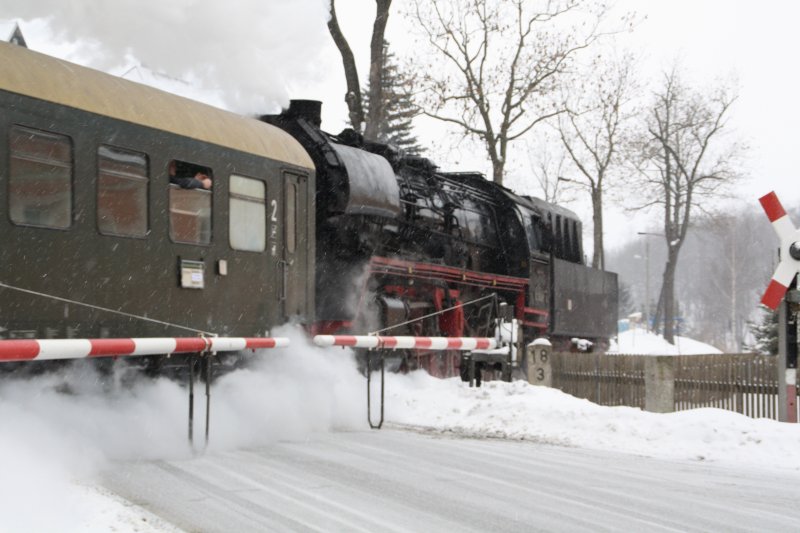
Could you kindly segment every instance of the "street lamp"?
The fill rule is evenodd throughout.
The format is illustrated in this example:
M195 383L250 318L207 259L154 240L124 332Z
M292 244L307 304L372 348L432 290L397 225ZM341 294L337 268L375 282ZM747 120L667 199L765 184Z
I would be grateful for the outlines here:
M647 331L650 331L649 313L650 297L650 262L649 239L645 239L645 262L646 266L645 283L645 301L644 318ZM664 234L648 232L637 232L638 235L645 236L657 236L664 237Z

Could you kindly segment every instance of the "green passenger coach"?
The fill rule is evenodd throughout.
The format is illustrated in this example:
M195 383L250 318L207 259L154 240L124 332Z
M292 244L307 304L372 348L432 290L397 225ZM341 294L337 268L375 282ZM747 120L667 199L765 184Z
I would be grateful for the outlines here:
M0 338L18 339L192 336L204 331L226 336L266 335L273 326L294 320L308 324L314 317L314 164L301 146L290 136L274 126L8 44L0 43L0 334ZM170 167L191 175L202 172L211 178L211 188L184 188L170 182Z

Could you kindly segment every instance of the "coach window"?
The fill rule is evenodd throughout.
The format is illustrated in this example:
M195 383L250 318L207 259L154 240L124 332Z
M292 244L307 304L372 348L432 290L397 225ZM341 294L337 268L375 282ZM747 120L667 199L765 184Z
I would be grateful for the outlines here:
M229 236L230 246L235 250L259 252L266 250L266 187L263 181L231 174L230 183L229 212Z
M64 135L14 125L10 130L9 143L10 152L9 185L9 208L11 221L17 224L63 229L70 228L72 215L72 143L70 138Z
M145 237L148 229L148 159L146 154L109 146L101 145L98 150L98 177L97 206L98 228L102 234L131 237Z
M170 182L169 187L169 195L170 237L173 242L192 244L210 244L212 232L212 191L202 188L186 188ZM185 174L189 176L195 176L199 173L211 177L212 173L210 168L182 161L172 160L168 167L170 175L177 166L177 176Z

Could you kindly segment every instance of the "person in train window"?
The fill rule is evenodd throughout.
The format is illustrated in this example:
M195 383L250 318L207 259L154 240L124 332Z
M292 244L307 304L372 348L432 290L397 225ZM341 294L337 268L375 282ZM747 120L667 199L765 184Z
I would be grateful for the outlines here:
M208 174L201 171L194 172L185 168L179 172L176 160L171 160L169 164L169 176L170 182L186 189L192 189L196 188L211 189L212 181Z

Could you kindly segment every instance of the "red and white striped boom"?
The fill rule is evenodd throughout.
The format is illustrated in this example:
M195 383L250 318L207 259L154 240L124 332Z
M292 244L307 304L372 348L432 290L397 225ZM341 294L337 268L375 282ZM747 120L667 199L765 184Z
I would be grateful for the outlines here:
M491 338L453 337L424 337L402 336L365 336L343 335L318 335L314 337L314 344L322 347L339 346L344 346L373 349L377 348L398 349L456 350L493 349L497 347L497 341Z
M780 261L767 289L762 298L761 303L775 311L795 276L800 270L800 230L796 229L786 213L777 196L773 191L759 199L761 204L780 240L780 248L781 252Z
M269 338L193 337L187 338L132 338L110 339L48 339L44 340L26 339L0 340L0 363L39 360L72 359L91 357L129 356L141 356L165 354L210 352L265 348L281 348L289 345L289 339L281 337Z

